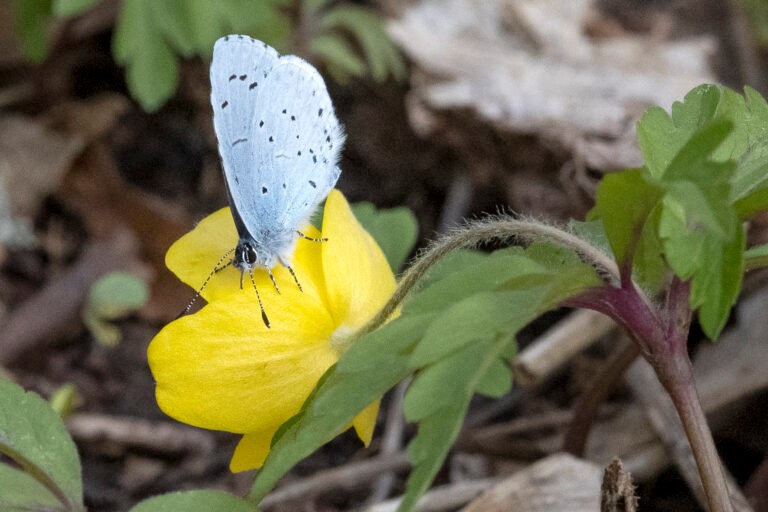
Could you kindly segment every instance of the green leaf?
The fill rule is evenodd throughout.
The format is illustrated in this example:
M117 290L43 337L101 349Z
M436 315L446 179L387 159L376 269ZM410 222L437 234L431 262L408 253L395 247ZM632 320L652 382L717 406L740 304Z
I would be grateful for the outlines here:
M256 512L257 508L241 498L221 491L205 490L194 490L196 491L177 492L166 494L148 499L131 508L129 512Z
M421 495L428 489L459 433L469 404L469 398L462 402L458 402L440 410L420 423L418 432L408 447L409 458L414 468L408 479L406 493L398 509L401 512L412 510Z
M53 0L53 13L57 16L67 17L79 15L92 6L99 0Z
M253 485L249 498L258 501L268 493L279 479L295 464L347 428L357 414L409 374L407 351L422 334L432 317L428 315L404 315L381 328L356 341L340 359L337 364L328 371L311 398L306 401L301 412L291 420L291 424L273 444L272 448Z
M109 346L114 346L120 341L120 331L109 323L143 306L148 299L149 293L147 285L140 278L125 272L113 272L102 277L91 287L88 299L83 311L83 320L99 343Z
M0 464L0 510L7 512L52 511L62 510L62 504L37 480L29 474L4 464Z
M414 368L425 366L440 360L474 342L496 337L498 334L522 327L517 322L528 320L530 316L526 310L517 307L520 295L527 292L515 291L502 292L486 291L474 294L447 307L427 329L422 340L418 343L411 356L410 365Z
M384 29L380 16L372 10L362 6L342 4L326 13L320 21L320 27L326 31L337 30L347 31L351 34L362 49L372 77L376 81L384 81L390 73L397 78L402 78L405 72L405 66L396 48L391 42Z
M420 418L417 434L408 446L409 458L414 468L407 482L407 490L398 510L405 511L412 509L421 494L428 488L460 431L462 422L472 395L484 383L484 377L508 346L510 338L506 336L500 336L493 340L488 340L475 346L471 345L421 372L411 384L405 398L404 408L406 416L409 420ZM442 408L437 408L427 402L430 395L445 404ZM431 395L435 388L443 388L439 395ZM451 391L450 400L445 400Z
M662 196L663 190L646 180L641 169L635 169L606 175L598 186L596 197L596 211L602 220L606 235L610 243L612 251L621 269L628 262L632 262L641 242L645 224L652 210L656 207Z
M723 99L718 110L718 115L731 121L734 127L733 135L719 150L715 156L735 160L738 165L732 180L731 201L743 200L760 188L765 187L768 182L768 104L758 92L746 86L744 97L729 89L723 90Z
M144 109L151 112L159 108L175 91L178 80L178 66L175 55L166 41L158 25L164 17L155 15L163 12L162 2L154 2L150 0L125 0L115 30L113 44L113 52L118 63L126 67L126 81L131 94L139 101Z
M488 369L477 384L475 391L480 394L493 398L499 398L508 393L512 385L512 374L508 363L503 359L497 359ZM515 340L508 337L508 346L516 346Z
M718 244L708 240L705 262L708 271L697 276L692 282L691 291L691 307L700 307L699 314L699 321L705 334L712 340L716 340L728 320L730 310L738 298L742 284L744 269L745 232L741 226L737 226L737 235L729 242Z
M371 234L383 251L393 271L397 272L413 249L418 237L418 228L416 219L413 213L407 208L376 209L372 203L362 202L352 206L353 213L362 226Z
M23 469L43 485L62 505L70 510L83 510L82 501L82 491L80 463L76 449L59 415L49 407L45 401L34 393L26 392L20 387L10 382L0 380L0 452L13 460Z
M674 158L697 129L704 125L714 117L720 97L720 91L718 87L713 85L700 85L685 95L684 102L674 102L671 115L659 107L652 107L646 111L637 126L638 141L650 174L656 179L660 179Z
M467 260L478 262L472 266L464 266L429 285L411 297L403 309L410 313L422 313L442 310L449 307L464 298L483 291L493 290L515 277L528 274L539 273L544 270L542 266L524 255L524 251L518 247L496 251L488 256L480 258L466 254L456 261L459 264Z
M46 30L46 25L50 21L51 9L51 0L13 0L16 22L15 26L22 43L22 48L26 57L33 62L40 63L44 61L48 53L48 36Z
M365 63L355 52L349 43L343 37L333 34L328 34L313 38L310 44L311 52L324 61L327 65L329 70L339 82L343 82L347 80L349 76L358 77L363 76L366 71L366 67Z

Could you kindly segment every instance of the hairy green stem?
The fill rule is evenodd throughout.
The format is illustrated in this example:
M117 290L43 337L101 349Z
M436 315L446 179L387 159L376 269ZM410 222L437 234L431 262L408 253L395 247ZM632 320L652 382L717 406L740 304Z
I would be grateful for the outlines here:
M432 266L453 250L461 248L474 247L485 242L518 240L522 242L543 241L574 250L586 261L592 264L613 281L620 282L619 271L613 259L592 245L578 237L560 228L532 220L524 219L517 219L504 215L471 222L450 232L433 243L421 253L403 275L396 290L390 299L384 306L358 334L364 335L375 330L388 320L393 313Z

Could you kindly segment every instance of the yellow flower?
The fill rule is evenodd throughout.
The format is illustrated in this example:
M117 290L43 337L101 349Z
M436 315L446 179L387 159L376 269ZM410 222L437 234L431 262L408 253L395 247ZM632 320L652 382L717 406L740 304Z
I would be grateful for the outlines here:
M199 427L243 434L229 466L233 472L260 467L267 455L272 437L279 426L297 412L323 373L336 362L346 341L382 307L395 289L395 280L384 255L374 240L356 220L342 194L334 189L326 201L322 231L327 242L298 241L292 264L304 292L300 291L286 269L278 265L273 271L281 293L277 294L263 269L256 273L256 282L272 328L264 326L253 288L247 275L241 291L239 271L231 266L214 275L202 294L209 303L197 313L179 318L162 329L152 341L148 350L149 363L156 382L156 397L161 410L178 420ZM229 209L224 208L206 218L170 248L165 263L181 280L198 289L224 253L236 245L238 237ZM379 404L374 403L356 417L352 425L366 446L370 441ZM312 237L322 236L308 225L302 232Z

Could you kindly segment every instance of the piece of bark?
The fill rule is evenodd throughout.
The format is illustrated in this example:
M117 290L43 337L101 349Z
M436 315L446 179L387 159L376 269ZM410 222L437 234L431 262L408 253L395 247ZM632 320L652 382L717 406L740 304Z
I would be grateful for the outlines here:
M586 151L579 156L592 168L608 170L636 165L642 161L638 152L608 151L603 143L594 158L589 150L592 143L616 141L621 147L634 138L633 124L648 105L668 107L697 84L714 81L709 62L715 46L714 39L705 37L683 40L661 41L648 35L622 35L591 39L586 28L595 4L594 0L422 0L409 6L400 18L390 23L389 32L395 41L415 64L412 79L413 86L408 105L413 127L421 134L432 133L442 125L440 116L449 111L469 110L490 125L507 132L545 134L556 138L569 149ZM605 154L612 154L611 161L606 161Z
M504 512L512 510L516 512L594 512L600 508L600 493L601 469L595 464L578 459L566 454L555 454L539 461L527 468L516 473L490 489L462 510L464 512Z

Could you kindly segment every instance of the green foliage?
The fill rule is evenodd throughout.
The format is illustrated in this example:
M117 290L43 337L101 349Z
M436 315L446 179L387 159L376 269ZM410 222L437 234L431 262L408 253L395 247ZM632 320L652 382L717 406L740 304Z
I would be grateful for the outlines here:
M675 102L670 114L657 107L648 110L638 125L638 138L646 163L645 167L608 176L599 186L594 216L601 219L619 266L631 261L633 276L650 290L660 290L666 265L681 279L691 281L690 305L699 309L699 320L706 334L713 339L718 336L740 291L744 267L745 233L741 223L768 206L768 105L760 95L747 87L743 96L729 89L710 85L702 85L688 93L683 102Z
M430 272L429 282L407 302L400 316L381 328L357 340L320 382L302 410L273 441L272 450L252 489L251 498L261 499L291 466L345 429L359 412L408 375L417 374L405 396L406 419L418 423L419 429L408 450L414 469L409 480L407 493L401 509L408 510L428 486L442 463L461 426L466 409L474 392L497 396L508 392L511 376L506 360L514 350L514 335L535 317L576 293L603 284L594 271L574 254L546 244L535 244L528 249L512 248L485 254L461 251L445 259Z
M399 80L405 77L406 71L404 62L398 51L387 36L379 15L366 7L342 3L334 7L327 7L328 2L306 1L304 11L319 18L318 24L319 30L310 43L310 50L326 64L330 73L340 82L344 82L350 77L361 77L369 74L375 81L381 82L391 76Z
M0 452L15 462L22 471L0 464L0 510L62 510L75 511L84 510L80 474L80 463L76 449L59 415L40 397L8 381L0 381Z
M209 58L215 40L228 33L252 34L276 48L286 48L291 32L311 29L309 33L299 35L296 39L306 41L307 47L294 49L308 51L325 65L336 79L343 82L352 77L370 76L377 81L384 81L390 76L402 80L406 72L404 61L386 33L379 15L369 8L345 3L333 3L326 0L307 0L301 4L294 20L289 15L290 0L124 0L114 32L113 53L117 62L125 68L127 86L133 97L148 111L155 111L172 96L178 86L179 72L178 56ZM48 54L46 27L52 16L67 17L79 15L96 5L99 0L13 0L17 29L26 57L35 62L42 62Z
M113 51L117 62L126 67L127 84L133 96L149 111L158 109L175 91L178 80L177 53L185 57L197 56L208 57L214 42L220 36L229 32L258 34L260 38L273 45L281 45L288 37L289 21L280 9L287 0L267 0L256 2L245 0L222 0L215 2L204 0L125 0L115 31L113 43Z
M109 346L115 346L120 341L120 331L110 323L143 306L147 301L149 293L148 287L142 280L131 274L124 272L114 272L104 276L92 285L83 313L83 320L99 343Z
M353 213L362 226L372 235L386 256L393 272L397 272L413 249L418 237L418 228L416 218L410 210L404 207L377 210L373 204L366 202L362 202L352 205Z
M48 16L51 10L51 0L13 0L13 5L16 21L16 30L26 57L33 62L38 63L43 62L48 52L48 42L46 31Z
M166 494L148 499L131 508L129 512L248 512L253 512L257 509L247 502L235 496L221 491L205 490L195 490L197 491L178 492Z

